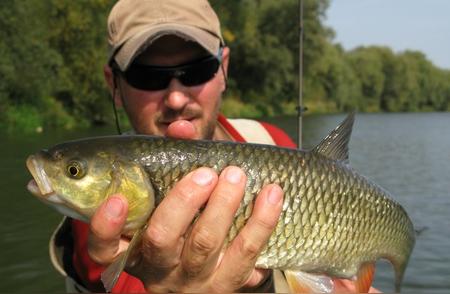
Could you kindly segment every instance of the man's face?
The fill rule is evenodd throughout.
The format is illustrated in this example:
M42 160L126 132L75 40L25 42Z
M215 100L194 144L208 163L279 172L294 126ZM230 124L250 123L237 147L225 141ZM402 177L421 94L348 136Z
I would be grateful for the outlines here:
M211 139L215 138L217 116L221 102L221 95L226 86L223 72L219 69L216 75L210 80L201 85L193 86L185 86L178 80L173 78L166 89L150 91L136 89L129 85L122 77L118 77L118 92L116 92L116 104L124 108L132 125L137 133L166 136L190 139ZM208 55L204 49L194 42L189 42L174 36L165 36L157 40L135 60L141 64L156 66L175 66L188 63ZM223 52L223 65L226 70L228 63L228 47ZM105 74L108 80L107 68Z

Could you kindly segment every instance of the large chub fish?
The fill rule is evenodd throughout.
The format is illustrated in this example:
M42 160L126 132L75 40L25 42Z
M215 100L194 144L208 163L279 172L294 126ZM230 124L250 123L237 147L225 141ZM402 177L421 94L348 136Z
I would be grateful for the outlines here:
M359 292L367 291L372 281L374 262L382 257L392 262L396 275L396 290L400 290L401 282L415 241L413 226L405 210L383 189L359 174L348 165L348 144L354 119L352 114L315 148L309 151L282 148L265 145L210 141L190 141L148 136L116 136L92 138L64 143L30 156L26 163L34 179L28 185L29 190L35 195L68 216L88 221L98 206L112 193L121 193L127 197L129 204L129 212L125 234L134 235L128 250L109 267L103 275L106 289L111 290L118 276L126 265L128 253L139 243L139 237L152 211L179 179L197 167L208 166L219 172L229 165L239 166L246 172L248 179L243 199L227 238L227 242L233 239L251 215L254 199L263 186L270 183L278 183L284 191L284 203L281 218L267 245L257 260L257 267L284 270L292 291L333 291L333 283L325 276L354 279Z

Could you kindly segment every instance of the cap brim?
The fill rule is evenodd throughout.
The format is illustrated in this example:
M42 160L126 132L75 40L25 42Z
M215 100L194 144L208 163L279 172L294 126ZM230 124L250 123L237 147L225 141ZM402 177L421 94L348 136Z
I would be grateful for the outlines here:
M153 26L147 30L145 30L129 39L119 48L113 48L110 59L114 58L116 62L122 71L125 71L133 60L141 53L154 41L160 37L166 35L176 35L186 39L197 43L213 55L217 54L219 50L221 41L218 37L205 30L196 27L176 24L169 24L165 23L157 26Z

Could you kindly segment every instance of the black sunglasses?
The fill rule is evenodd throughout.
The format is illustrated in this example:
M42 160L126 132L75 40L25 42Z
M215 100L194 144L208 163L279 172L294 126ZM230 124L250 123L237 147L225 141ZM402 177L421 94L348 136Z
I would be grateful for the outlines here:
M221 49L218 56L209 56L183 65L166 67L162 66L153 66L134 63L124 72L119 70L129 85L137 89L151 91L162 90L167 88L173 78L178 79L184 86L196 86L205 83L213 78L219 69L221 61Z

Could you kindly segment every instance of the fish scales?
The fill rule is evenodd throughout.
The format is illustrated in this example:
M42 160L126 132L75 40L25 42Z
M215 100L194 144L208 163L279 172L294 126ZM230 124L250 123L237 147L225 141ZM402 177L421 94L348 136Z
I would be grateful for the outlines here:
M393 264L396 275L396 289L399 290L403 275L414 244L414 228L406 212L385 190L371 182L351 168L348 163L348 140L353 120L349 117L314 149L310 151L281 148L273 146L215 141L191 141L139 135L102 137L64 143L29 158L27 164L38 185L31 188L38 197L44 198L51 193L49 184L43 184L45 177L55 177L56 197L80 198L83 205L87 203L92 207L76 211L88 219L95 209L107 196L104 191L114 192L117 188L126 195L130 204L136 211L130 211L134 225L129 227L136 229L143 226L149 216L138 217L144 211L149 211L159 204L170 189L186 174L199 167L206 166L220 172L229 165L240 166L248 176L244 196L237 211L226 242L230 242L238 233L251 215L255 198L264 186L270 183L278 184L284 190L284 202L280 218L266 246L257 259L257 267L327 274L334 277L353 278L363 264L385 257ZM85 200L86 191L72 192L85 186L63 177L68 171L50 171L58 166L65 168L65 163L82 158L95 162L88 171L101 175L97 185L86 185L97 198ZM153 197L148 204L142 194L148 192ZM70 157L67 161L53 163L65 154ZM113 171L107 169L111 163ZM39 171L48 168L44 173Z
M271 183L278 183L284 190L284 203L282 215L278 225L257 261L259 267L284 269L293 268L311 271L323 272L343 277L350 277L356 274L361 263L374 260L380 256L390 258L403 255L402 249L405 245L402 240L409 240L411 232L411 225L402 207L390 198L386 192L355 172L345 164L331 160L320 155L301 151L249 144L241 145L203 141L172 141L168 144L164 144L165 140L152 138L138 156L140 164L144 166L152 182L160 193L155 202L159 203L165 195L181 177L200 166L210 167L219 172L229 165L235 165L243 168L249 178L242 203L236 214L236 220L233 224L228 240L232 239L242 227L250 216L254 198L264 185Z

